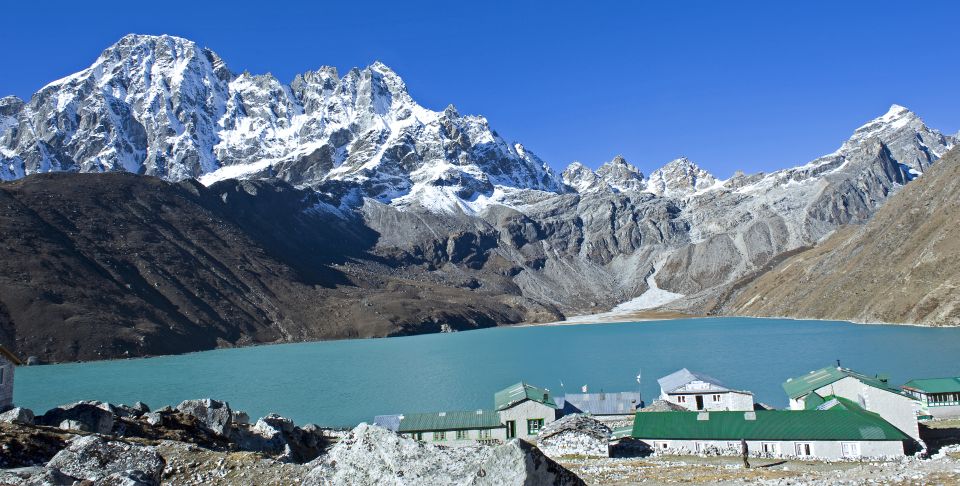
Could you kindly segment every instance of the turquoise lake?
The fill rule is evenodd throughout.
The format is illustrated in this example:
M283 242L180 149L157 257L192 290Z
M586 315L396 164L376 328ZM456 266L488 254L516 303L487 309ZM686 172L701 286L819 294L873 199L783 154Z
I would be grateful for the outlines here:
M576 392L586 383L592 391L637 390L637 372L642 372L642 396L648 404L658 393L656 379L684 366L714 377L733 388L754 391L756 399L782 408L788 401L780 386L785 379L840 361L842 365L870 374L885 373L895 385L916 377L960 376L960 329L854 324L843 322L737 318L713 318L629 323L495 328L466 332L380 339L287 344L221 350L153 358L27 367L17 369L15 401L40 413L56 405L88 398L122 404L140 400L155 408L193 398L211 397L229 401L233 408L247 411L253 419L272 411L294 419L299 424L310 422L330 426L351 426L379 414L492 408L493 392L521 380L550 389L553 393Z

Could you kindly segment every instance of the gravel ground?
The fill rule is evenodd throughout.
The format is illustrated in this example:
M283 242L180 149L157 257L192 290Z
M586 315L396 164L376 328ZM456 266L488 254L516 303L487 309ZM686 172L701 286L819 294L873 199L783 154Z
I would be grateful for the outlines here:
M273 460L253 452L220 452L172 441L161 441L158 445L158 450L168 463L161 482L165 485L177 486L198 485L255 485L262 486L299 484L311 469L306 465L285 463Z
M927 460L909 459L891 462L827 462L763 459L751 459L752 469L744 469L738 457L665 456L636 459L571 459L558 461L563 465L580 476L589 484L603 485L658 484L750 484L777 485L821 485L825 484L850 485L892 484L903 485L960 485L960 452L952 452L943 457Z

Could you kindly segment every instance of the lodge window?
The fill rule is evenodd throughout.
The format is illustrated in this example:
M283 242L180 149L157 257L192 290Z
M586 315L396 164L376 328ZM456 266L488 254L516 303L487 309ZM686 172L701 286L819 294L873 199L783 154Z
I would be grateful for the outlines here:
M445 441L446 439L446 435L445 431L434 431L433 434L433 440L436 441Z
M769 454L777 454L777 444L773 442L763 442L761 445L762 452Z
M490 429L481 429L479 433L479 438L482 439L490 439L492 435Z
M545 420L541 418L539 419L527 419L528 431L528 435L537 435L537 434L543 426Z
M686 396L681 395L677 397L677 402L680 403L685 403L686 401Z
M812 447L810 443L795 443L795 451L797 456L802 457L812 456Z
M469 438L469 431L465 430L457 430L456 433L456 439L459 440L465 440Z
M423 440L423 434L422 432L418 432L414 434L412 434L416 440L421 441Z
M841 442L842 454L843 457L860 457L860 444L855 442Z
M713 402L717 403L721 401L721 395L719 394L714 394L713 397Z
M657 449L665 450L669 448L669 443L667 442L655 442L653 446Z

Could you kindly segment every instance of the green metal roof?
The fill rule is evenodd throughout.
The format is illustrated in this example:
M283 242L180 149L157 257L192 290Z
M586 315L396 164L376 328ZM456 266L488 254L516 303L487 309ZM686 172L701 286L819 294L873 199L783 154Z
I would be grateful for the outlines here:
M833 440L894 441L909 440L908 436L873 412L833 409L829 410L806 410L798 411L772 410L749 412L660 412L636 413L632 437L642 439L718 440ZM751 415L756 418L748 420Z
M494 410L474 410L470 411L454 411L406 414L402 415L397 432L445 431L452 430L498 428L503 426L500 421L498 412Z
M804 402L805 409L810 410L815 409L821 405L825 402L824 398L815 392L811 392Z
M552 408L558 408L548 390L521 382L494 393L495 409L502 410L510 407L525 400L532 400L543 404Z
M844 410L864 412L865 409L855 402L846 398L834 395L828 395L822 399L825 402L820 405L819 410L830 410L839 409Z
M782 384L783 389L791 399L799 398L817 389L835 382L847 377L852 377L870 386L902 395L903 391L876 377L871 377L848 369L831 366L816 370L800 377L792 378Z
M913 389L927 394L936 393L941 393L960 392L960 377L949 377L945 378L914 379L906 383L903 387Z
M616 440L621 439L625 437L630 437L632 433L632 426L623 426L625 427L620 427L613 430L611 434L611 440Z

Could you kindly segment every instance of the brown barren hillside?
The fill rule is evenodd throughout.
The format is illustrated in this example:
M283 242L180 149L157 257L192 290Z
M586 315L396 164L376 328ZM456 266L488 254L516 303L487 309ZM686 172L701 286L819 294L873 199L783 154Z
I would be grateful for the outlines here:
M960 326L960 181L960 151L953 149L919 179L910 183L890 199L866 225L844 227L813 248L788 258L750 282L744 283L721 306L720 313L759 316L783 316L848 320L865 322L911 323L938 326Z

